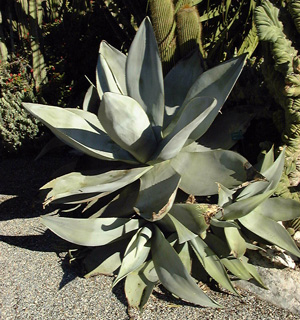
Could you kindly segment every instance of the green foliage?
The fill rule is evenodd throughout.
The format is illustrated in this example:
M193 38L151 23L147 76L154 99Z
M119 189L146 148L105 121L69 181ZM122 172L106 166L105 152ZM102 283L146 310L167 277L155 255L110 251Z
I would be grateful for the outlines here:
M283 115L281 116L282 130L282 143L287 146L285 167L283 177L277 191L281 196L299 200L299 195L296 188L300 180L299 162L300 163L300 126L299 109L300 105L299 96L299 81L298 56L296 36L294 27L291 23L292 19L288 20L289 12L283 7L278 8L269 1L264 1L261 6L257 7L255 13L255 22L257 26L258 35L264 46L264 54L265 58L264 71L264 75L269 89L283 109ZM296 24L299 11L295 1L288 2L288 7Z
M38 122L33 118L28 116L28 115L21 105L23 101L36 101L36 99L33 91L34 83L30 72L31 68L26 60L22 58L17 58L10 62L6 62L2 61L0 64L0 138L2 152L13 152L18 150L32 140L31 145L34 138L36 138L39 132Z
M300 257L299 251L286 231L276 221L282 219L282 208L289 208L291 217L298 217L300 207L298 202L283 202L271 197L280 179L284 161L284 151L274 162L272 149L260 165L262 174L256 171L243 156L231 151L209 148L216 137L207 139L207 147L194 142L206 134L221 108L242 70L246 56L231 59L203 73L198 50L181 61L163 79L157 44L150 21L147 17L142 23L134 39L127 56L103 41L100 45L96 76L96 85L91 85L85 97L83 110L63 108L38 104L24 103L24 107L51 129L58 138L73 147L99 160L98 167L72 172L49 182L41 188L46 193L45 204L58 204L58 210L42 217L42 222L60 237L83 248L70 252L73 260L81 260L86 277L98 274L117 274L113 286L125 278L125 292L130 306L143 309L155 285L159 282L174 295L201 306L220 307L218 303L207 297L194 280L202 280L208 275L226 289L236 294L229 272L236 277L247 280L253 278L263 287L263 283L257 272L244 255L247 248L254 248L253 244L242 234L241 225L266 241L271 242ZM219 193L219 202L213 204L179 201L180 194L186 199L195 196L213 195ZM80 218L71 217L79 212ZM103 167L103 160L107 160L107 166Z
M258 40L254 23L253 22L253 13L256 6L256 1L241 1L237 2L229 0L219 2L221 1L195 1L195 2L200 13L200 20L203 25L203 47L207 52L209 61L222 61L236 54L241 54L247 52L251 56L258 44Z

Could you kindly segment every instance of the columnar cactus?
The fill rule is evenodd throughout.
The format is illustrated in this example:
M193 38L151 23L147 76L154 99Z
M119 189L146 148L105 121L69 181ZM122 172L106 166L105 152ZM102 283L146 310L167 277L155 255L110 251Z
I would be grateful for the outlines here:
M287 146L286 152L285 169L282 179L277 191L281 196L299 200L299 196L293 188L300 184L300 106L299 91L300 81L299 58L297 50L293 47L292 42L288 39L284 33L282 24L278 16L280 11L267 0L255 10L255 20L260 40L269 44L269 53L272 57L267 60L269 64L265 73L267 84L279 103L282 107L284 112L284 123L282 135L282 143ZM297 25L299 17L299 13L297 1L290 1L289 6Z

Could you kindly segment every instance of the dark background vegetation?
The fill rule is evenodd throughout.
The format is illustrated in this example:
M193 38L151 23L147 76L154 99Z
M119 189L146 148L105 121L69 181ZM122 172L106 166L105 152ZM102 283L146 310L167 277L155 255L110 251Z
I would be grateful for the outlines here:
M118 49L126 53L140 23L146 15L152 15L149 6L151 1L143 0L26 0L2 0L0 6L0 61L0 147L1 157L20 155L40 149L51 136L50 132L29 116L21 107L22 100L64 107L76 107L81 106L85 93L91 82L95 83L95 69L100 41L105 40ZM259 140L263 129L272 141L279 138L270 118L270 113L278 107L265 88L260 68L262 61L261 49L254 34L253 11L260 1L185 1L179 0L173 2L185 6L196 4L198 10L202 28L201 39L207 65L211 66L243 52L250 52L250 60L230 98L228 104L252 105L261 106L261 111L255 127L250 128L246 136L252 148L258 151ZM272 1L279 6L285 1ZM243 144L238 147L243 150Z

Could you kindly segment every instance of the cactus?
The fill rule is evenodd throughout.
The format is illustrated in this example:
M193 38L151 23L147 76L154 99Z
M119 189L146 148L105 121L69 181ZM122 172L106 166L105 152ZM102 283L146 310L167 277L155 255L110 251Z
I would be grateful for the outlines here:
M150 0L149 5L150 13L156 38L158 41L160 55L162 62L164 75L182 58L191 52L196 49L200 50L201 54L204 54L201 41L202 27L196 6L194 6L192 1L187 0L183 1L168 0L160 1Z
M299 90L300 78L298 66L299 66L299 59L297 50L293 47L292 43L287 37L284 32L282 23L279 19L279 10L268 1L264 1L261 6L257 7L255 13L255 22L257 27L259 39L266 44L264 47L266 51L265 77L269 88L271 92L277 99L284 111L284 128L282 134L282 143L287 146L284 173L280 184L277 191L280 196L299 200L299 195L294 187L298 185L300 181L300 108ZM289 1L289 8L297 26L297 11L298 1Z
M37 0L29 0L29 5L30 27L30 41L32 53L33 77L34 75L36 89L39 89L41 85L47 82L47 77L46 66L43 55L41 49L41 44L40 40L42 35L39 33L39 29L42 24L42 7L41 0L35 1Z
M5 43L4 34L2 24L2 12L0 12L0 60L4 62L6 62L7 61L8 53L7 47Z

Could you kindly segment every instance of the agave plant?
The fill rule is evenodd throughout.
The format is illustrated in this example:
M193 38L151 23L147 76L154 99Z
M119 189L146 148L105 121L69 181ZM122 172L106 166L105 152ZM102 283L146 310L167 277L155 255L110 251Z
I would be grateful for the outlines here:
M125 291L129 304L141 308L145 305L155 285L158 281L176 296L202 306L218 307L219 305L204 294L191 276L190 246L205 270L224 287L235 292L223 265L204 241L211 223L237 228L236 222L225 221L222 216L218 219L210 219L210 207L205 206L178 210L182 204L174 204L178 189L189 195L202 196L217 194L218 188L217 181L225 191L237 187L252 177L253 168L244 157L232 151L219 149L213 150L194 142L204 135L219 112L243 68L245 56L235 58L204 72L197 52L182 60L163 78L157 46L150 21L147 17L141 25L126 56L105 42L101 42L96 73L96 86L92 86L87 93L83 109L69 109L25 103L24 107L51 129L56 136L64 142L92 157L114 163L113 169L100 166L98 171L73 172L54 179L41 188L47 192L45 203L72 204L71 210L81 209L89 218L76 218L61 216L62 210L42 218L43 223L62 238L85 247L81 258L87 277L97 274L113 274L118 271L114 284L125 278ZM213 215L223 212L221 203L213 208ZM255 204L261 203L254 198Z

